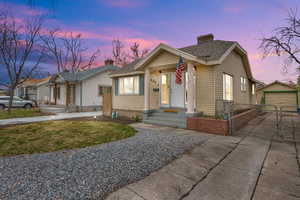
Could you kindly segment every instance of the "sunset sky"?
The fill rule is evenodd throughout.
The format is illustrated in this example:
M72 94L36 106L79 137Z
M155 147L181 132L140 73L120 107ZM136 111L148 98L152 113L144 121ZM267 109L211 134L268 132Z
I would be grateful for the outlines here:
M283 59L275 56L272 56L262 60L261 56L261 52L258 48L261 38L265 35L269 35L273 29L285 23L285 18L289 9L299 7L300 3L299 0L184 0L70 0L57 0L51 3L51 0L35 0L34 10L29 9L28 4L29 0L0 0L0 7L4 3L9 4L15 14L19 16L34 15L38 13L44 13L48 15L47 26L60 28L67 31L71 31L81 33L86 40L91 51L97 48L101 49L101 55L102 59L109 57L111 50L111 41L117 37L128 45L135 41L139 42L144 48L152 48L162 42L170 45L174 47L182 47L196 43L196 37L202 34L213 33L216 39L237 41L248 53L253 73L255 78L268 83L277 79L283 81L296 79L296 70L295 66L291 66L287 74L282 71Z

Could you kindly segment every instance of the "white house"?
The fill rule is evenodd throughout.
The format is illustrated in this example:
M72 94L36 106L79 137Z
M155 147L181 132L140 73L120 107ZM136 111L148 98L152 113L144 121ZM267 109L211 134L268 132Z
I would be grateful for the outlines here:
M83 71L75 72L64 72L54 75L50 80L48 85L49 89L50 104L55 105L67 107L69 110L76 111L73 109L80 110L98 110L102 107L103 95L106 91L111 91L112 83L112 79L110 79L109 75L111 72L120 69L116 66L114 66L111 60L106 61L104 66Z

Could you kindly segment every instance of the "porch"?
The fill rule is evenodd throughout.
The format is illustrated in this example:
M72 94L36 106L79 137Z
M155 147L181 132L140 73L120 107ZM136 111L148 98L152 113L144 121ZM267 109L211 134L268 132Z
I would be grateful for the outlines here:
M74 83L70 83L68 82L63 84L61 83L56 83L49 85L50 100L49 104L51 105L55 105L59 107L63 106L66 107L71 107L76 105L76 100L77 102L76 95L76 90L78 90L79 89L75 86L78 84Z
M147 123L177 127L182 128L186 128L187 117L196 116L200 114L196 112L196 68L193 63L187 62L184 72L182 72L182 83L177 85L176 80L176 63L173 64L163 65L148 66L145 70L144 77L144 112L143 121ZM175 59L178 61L178 58Z

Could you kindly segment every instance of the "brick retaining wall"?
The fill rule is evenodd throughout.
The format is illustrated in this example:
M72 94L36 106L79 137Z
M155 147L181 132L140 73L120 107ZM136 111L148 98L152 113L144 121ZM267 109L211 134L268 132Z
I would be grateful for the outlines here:
M221 135L225 135L225 136L229 134L229 125L228 120L223 120L207 118L199 117L192 117L187 119L187 128L193 130L209 133ZM234 129L237 130L241 128L246 125L249 121L256 117L259 113L257 110L253 109L254 110L249 110L240 114L236 115L232 118L234 126Z
M229 130L228 121L226 120L222 120L206 118L198 117L192 117L187 119L187 128L193 130L209 133L221 135L228 135Z

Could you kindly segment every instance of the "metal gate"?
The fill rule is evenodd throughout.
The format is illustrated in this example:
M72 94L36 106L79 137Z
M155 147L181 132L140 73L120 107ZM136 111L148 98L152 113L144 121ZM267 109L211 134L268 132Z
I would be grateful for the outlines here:
M229 135L236 135L240 129L248 123L248 121L243 122L243 120L241 120L237 121L237 116L246 112L248 112L251 116L251 114L255 115L253 118L268 114L270 115L274 115L273 118L273 122L278 134L282 134L283 132L282 130L285 124L284 123L284 118L285 116L296 115L297 106L293 105L287 105L281 106L262 104L235 104L231 102L222 102L221 106L217 110L219 118L222 118L228 120L229 126Z

